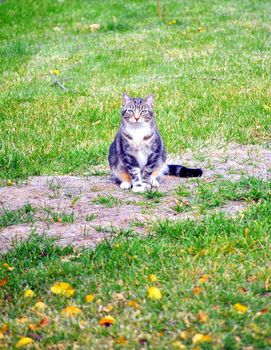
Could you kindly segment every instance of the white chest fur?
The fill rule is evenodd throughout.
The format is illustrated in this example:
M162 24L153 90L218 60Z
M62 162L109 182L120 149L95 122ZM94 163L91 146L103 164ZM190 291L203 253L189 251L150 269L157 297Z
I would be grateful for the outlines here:
M133 149L133 154L139 164L141 169L146 165L148 157L150 153L150 150L148 146L148 141L144 140L144 137L149 136L151 133L150 125L146 123L141 123L139 124L132 124L127 127L126 128L126 132L130 135L132 139L128 141L131 145Z

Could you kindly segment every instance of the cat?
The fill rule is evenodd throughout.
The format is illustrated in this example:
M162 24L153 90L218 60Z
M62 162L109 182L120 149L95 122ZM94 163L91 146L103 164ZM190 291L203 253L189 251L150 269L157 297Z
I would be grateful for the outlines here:
M133 98L124 93L122 94L122 119L120 127L114 140L109 149L108 161L115 180L120 186L121 189L131 189L135 192L143 192L154 187L158 188L160 184L161 175L173 175L181 177L200 177L203 173L202 169L198 168L189 168L179 165L167 165L166 160L167 156L165 147L163 141L155 124L153 104L154 102L154 95L152 94L144 99L140 98Z

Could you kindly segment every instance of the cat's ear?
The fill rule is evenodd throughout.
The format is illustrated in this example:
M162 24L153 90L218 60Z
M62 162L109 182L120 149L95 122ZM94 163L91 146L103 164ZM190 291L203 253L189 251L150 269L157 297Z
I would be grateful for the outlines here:
M122 104L125 105L130 102L131 102L132 98L125 93L123 93L122 96Z
M153 107L154 101L154 94L152 94L148 96L143 100L152 107Z

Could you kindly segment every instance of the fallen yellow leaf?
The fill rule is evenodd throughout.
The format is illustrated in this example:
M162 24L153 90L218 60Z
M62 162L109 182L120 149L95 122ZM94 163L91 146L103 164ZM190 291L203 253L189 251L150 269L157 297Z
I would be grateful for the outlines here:
M210 278L206 275L204 275L200 277L199 280L200 283L206 283L208 280Z
M182 350L186 349L186 346L179 341L176 341L172 343L173 346L178 349Z
M167 24L171 26L171 25L175 25L177 22L177 20L173 19L175 20L169 20L168 19Z
M155 274L150 274L148 277L150 282L156 282L157 280L157 278Z
M199 311L198 316L199 321L203 323L207 321L208 317L208 314L207 313L203 311Z
M33 309L41 310L45 310L43 309L47 308L47 305L43 302L37 302L33 307Z
M55 69L50 71L52 73L50 74L59 75L60 73L60 71L58 69Z
M81 310L76 306L67 306L69 307L64 308L61 313L64 316L74 317L75 316L81 312Z
M25 323L29 320L28 319L27 317L23 317L19 319L16 321L20 324Z
M109 326L115 324L115 320L112 316L108 315L109 316L106 316L99 320L99 325L108 327Z
M4 335L1 331L0 334L0 340L4 338Z
M30 344L33 343L33 339L29 337L23 337L16 343L15 347L16 345L16 348L19 348Z
M1 265L9 271L11 271L15 269L15 268L11 266L7 263L4 263Z
M161 299L162 297L161 291L156 287L153 286L148 288L148 296L150 299L157 300Z
M11 186L15 184L16 183L12 182L10 179L6 181L8 182L7 183L6 182L7 186Z
M128 342L126 338L122 336L120 336L116 338L114 342L115 342L116 345L127 345L127 341Z
M55 294L60 295L62 295L66 297L70 297L74 295L74 290L72 286L68 283L64 282L57 282L51 287L51 291Z
M180 336L183 340L187 340L189 338L190 334L188 331L182 331L180 332Z
M24 297L27 298L33 298L36 294L31 289L27 289L24 293Z
M206 334L202 337L201 342L212 342L213 340L213 339L210 335Z
M128 302L128 306L133 307L131 308L138 309L139 308L139 304L134 300L132 300Z
M269 290L270 283L269 278L269 276L265 281L265 289L266 291Z
M88 303L94 302L93 301L95 297L93 294L88 294L87 296L86 294L85 301Z
M2 326L0 328L0 332L4 334L8 331L9 327L8 324L2 324Z
M36 325L32 323L31 322L28 326L29 329L33 331L39 330L37 329L40 328Z
M246 308L248 307L244 305L239 303L237 303L234 305L234 309L239 312L242 313L246 313L248 308Z
M212 342L212 337L210 335L206 334L206 335L198 333L193 336L192 341L193 344L201 342Z

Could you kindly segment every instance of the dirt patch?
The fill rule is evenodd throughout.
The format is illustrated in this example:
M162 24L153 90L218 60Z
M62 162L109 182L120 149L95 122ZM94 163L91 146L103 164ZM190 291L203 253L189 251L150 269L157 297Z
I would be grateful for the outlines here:
M187 212L177 213L173 208L176 203L176 189L180 183L187 184L192 187L198 184L190 179L183 179L166 176L158 191L164 193L160 199L147 199L143 196L129 191L123 191L111 181L110 176L105 176L50 176L32 177L25 183L0 188L0 203L6 208L13 210L17 209L28 203L36 209L33 222L17 224L0 229L0 251L8 250L16 239L25 239L32 231L56 237L60 245L71 244L76 247L93 247L105 237L113 235L120 229L132 229L142 234L148 232L149 226L154 222L161 219L177 220L189 218L199 218L199 212L191 210ZM196 153L188 152L180 158L171 157L170 161L179 164L190 166L201 166L204 170L204 177L198 181L212 182L219 177L236 181L242 176L254 176L266 180L271 179L271 150L258 146L242 146L233 144L224 147L202 148ZM234 201L215 209L233 215L244 209L247 204Z

